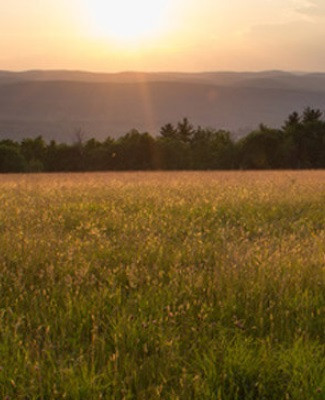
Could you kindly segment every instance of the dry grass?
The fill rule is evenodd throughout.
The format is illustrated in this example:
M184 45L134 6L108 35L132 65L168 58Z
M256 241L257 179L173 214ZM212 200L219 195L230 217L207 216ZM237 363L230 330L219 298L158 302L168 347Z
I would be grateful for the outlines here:
M324 395L324 359L325 171L287 172L128 173L25 175L1 175L0 183L0 398L27 399L186 399L322 399Z

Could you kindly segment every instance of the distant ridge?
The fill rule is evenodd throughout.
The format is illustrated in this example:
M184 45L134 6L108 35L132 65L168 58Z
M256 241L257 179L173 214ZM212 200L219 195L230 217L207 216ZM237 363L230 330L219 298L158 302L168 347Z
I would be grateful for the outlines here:
M325 91L325 73L296 73L277 70L273 70L257 72L235 72L227 71L188 73L184 72L142 72L128 71L116 73L100 73L83 71L55 70L30 70L20 72L0 71L0 83L9 83L27 81L69 81L101 83L132 83L141 81L150 82L176 82L174 81L205 83L220 85L259 86L259 82L263 82L266 87L268 83L273 87L275 83L286 87L309 90Z
M168 122L176 122L186 115L193 124L228 129L236 133L244 134L262 122L278 127L292 110L300 111L308 105L325 111L325 73L296 73L281 71L243 72L211 72L193 73L167 72L147 73L143 72L97 73L78 71L35 71L20 72L0 71L0 138L20 139L27 136L31 137L41 134L48 140L68 141L73 139L73 132L81 127L86 135L102 139L109 135L114 137L125 134L131 128L158 133L160 126Z

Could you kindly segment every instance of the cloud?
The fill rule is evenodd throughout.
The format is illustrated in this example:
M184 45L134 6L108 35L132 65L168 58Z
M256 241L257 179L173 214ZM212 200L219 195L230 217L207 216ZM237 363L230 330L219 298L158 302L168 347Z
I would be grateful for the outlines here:
M325 25L324 21L325 15L325 0L294 0L291 4L296 14L291 14L291 18L286 21L281 21L274 23L264 23L252 25L249 30L247 37L251 40L255 40L258 42L266 42L273 43L279 46L280 48L290 44L299 46L299 44L303 47L308 45L308 42L314 46L316 42L318 48L325 48Z
M303 14L301 15L309 16L315 18L321 18L325 17L325 4L324 0L309 0L303 5L297 8L298 13Z
M251 27L244 40L252 48L254 53L264 59L269 63L276 62L287 69L298 70L324 70L325 60L325 25L324 21L325 13L325 5L319 1L308 2L303 10L303 14L298 15L296 19L289 22L266 24L257 24ZM318 6L319 14L312 7Z
M256 25L251 28L247 39L258 44L269 44L279 49L287 49L288 51L303 50L309 47L316 47L325 51L325 28L324 24L311 22L313 21L303 20L305 21L293 21L289 23L279 24L272 24Z

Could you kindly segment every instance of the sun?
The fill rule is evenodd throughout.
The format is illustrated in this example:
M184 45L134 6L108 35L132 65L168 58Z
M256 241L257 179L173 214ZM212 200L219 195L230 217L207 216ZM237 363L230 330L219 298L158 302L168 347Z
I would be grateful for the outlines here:
M166 21L167 9L172 0L86 0L91 22L96 31L99 35L113 38L121 41L134 42L145 39L149 39L154 36L162 30Z

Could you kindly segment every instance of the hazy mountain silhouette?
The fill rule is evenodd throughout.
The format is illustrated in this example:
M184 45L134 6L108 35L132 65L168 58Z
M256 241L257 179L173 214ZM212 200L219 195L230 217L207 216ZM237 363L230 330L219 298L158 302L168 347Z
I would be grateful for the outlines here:
M325 109L325 73L300 74L278 71L250 72L241 73L231 72L184 73L146 73L128 72L113 74L76 71L30 71L17 73L0 70L0 137L19 139L26 136L31 137L41 134L47 139L55 139L61 141L73 141L73 132L81 127L87 136L102 139L108 136L119 136L134 128L157 133L160 126L168 122L176 122L186 115L193 124L229 129L243 134L254 128L261 122L278 127L292 110L300 111L307 106Z

